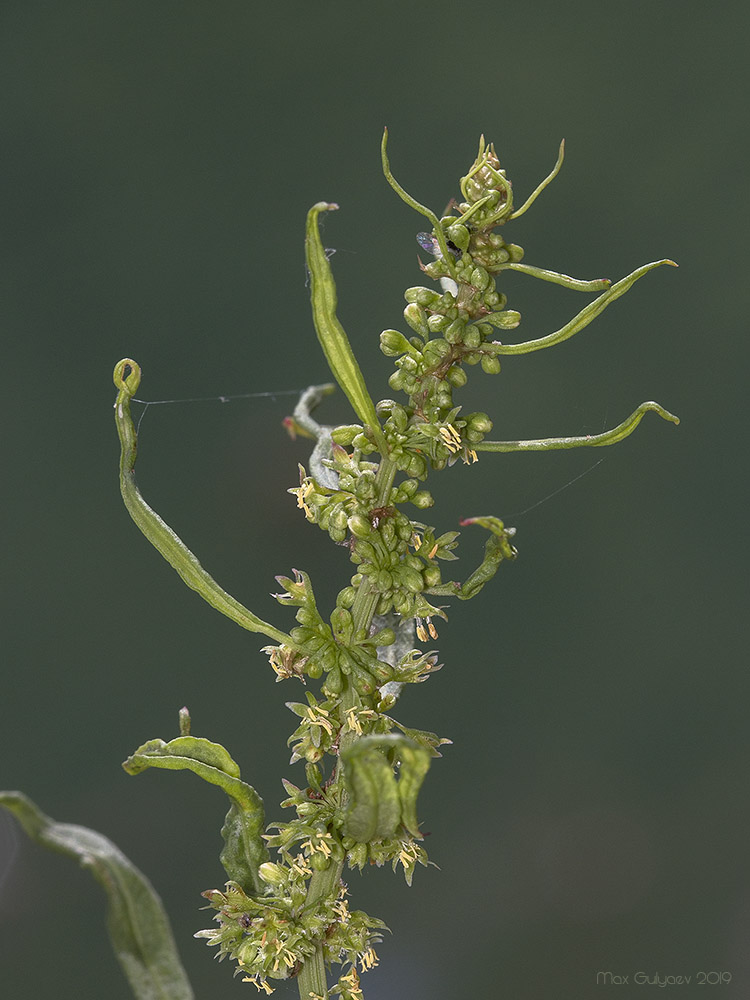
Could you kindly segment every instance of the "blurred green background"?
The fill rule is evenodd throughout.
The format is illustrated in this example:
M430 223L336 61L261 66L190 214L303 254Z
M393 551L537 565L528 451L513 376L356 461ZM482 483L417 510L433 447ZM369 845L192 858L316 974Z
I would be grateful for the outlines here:
M746 613L746 445L740 422L746 379L747 6L737 3L353 2L5 2L0 8L2 171L5 641L0 786L23 789L52 816L104 831L151 877L166 902L198 998L256 995L190 935L210 921L198 893L223 882L218 857L225 804L219 792L186 775L126 776L119 764L142 740L176 735L178 707L188 704L196 733L225 743L278 819L282 775L300 780L284 742L295 721L282 704L302 691L275 685L257 637L243 632L188 591L133 527L118 498L111 370L127 354L145 369L139 398L161 400L299 389L329 377L311 326L303 260L304 213L317 199L336 200L342 210L325 221L344 321L375 397L391 395L377 334L402 322L403 288L420 282L414 235L424 226L381 178L378 142L387 123L394 174L416 197L440 212L473 159L480 132L494 141L520 202L548 172L564 135L568 154L562 172L529 213L505 231L533 264L584 277L620 277L644 262L670 255L681 264L649 275L586 331L552 351L506 360L500 377L474 370L458 401L490 412L500 438L593 433L618 423L644 399L656 399L683 418L679 430L651 416L618 448L542 455L495 455L436 479L434 524L447 531L461 516L496 512L518 528L519 560L440 628L441 674L403 697L397 717L454 739L428 778L420 809L434 867L417 872L412 890L387 870L350 875L353 901L384 919L392 929L364 986L367 1000L473 997L570 1000L651 995L632 983L636 971L694 977L668 995L703 995L698 972L730 972L733 981L711 992L736 999L750 996L748 833L750 818ZM150 407L142 420L139 480L144 493L226 588L259 614L289 628L292 619L270 599L275 574L309 570L325 607L350 573L345 554L303 521L287 493L309 451L280 427L294 397ZM0 817L0 943L3 995L21 1000L131 996L105 940L101 890L75 866L26 842ZM528 340L558 328L588 298L515 274L503 284ZM470 569L484 541L467 529L461 566ZM344 397L329 401L324 419L350 420ZM599 971L631 976L629 987L596 985ZM296 997L295 984L280 984L276 997Z

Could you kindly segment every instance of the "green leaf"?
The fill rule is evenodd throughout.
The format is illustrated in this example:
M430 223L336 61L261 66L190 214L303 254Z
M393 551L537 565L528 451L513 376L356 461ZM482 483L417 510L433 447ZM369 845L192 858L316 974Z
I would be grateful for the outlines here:
M412 836L420 837L416 813L416 798L430 764L430 752L407 737L392 734L362 737L341 753L344 769L344 782L348 797L344 828L345 834L362 843L392 837L401 823ZM398 782L394 770L395 763L401 763Z
M617 426L600 434L580 436L512 441L484 441L474 445L475 450L480 451L509 453L510 452L555 450L589 446L593 447L606 446L618 443L633 432L648 411L656 412L662 419L679 425L679 418L654 401L648 401L643 403L627 418Z
M107 922L112 946L137 1000L192 1000L194 994L180 961L169 922L160 899L149 881L109 839L96 832L81 826L55 822L39 810L36 805L20 792L0 792L0 804L13 813L28 835L43 846L73 857L99 881L108 896Z
M381 430L373 402L347 336L336 315L337 299L336 288L329 262L322 244L319 229L319 215L323 212L337 210L338 204L319 202L308 211L306 230L306 259L310 275L311 299L314 323L318 338L332 373L349 400L355 412L365 425L369 426L381 452L387 452L387 446Z
M229 879L238 883L247 893L264 894L265 884L258 874L259 865L270 859L262 836L265 820L262 800L255 790L240 779L240 769L223 746L205 739L188 736L181 736L167 743L160 739L149 741L137 749L121 766L130 774L137 774L150 767L178 770L190 770L206 781L222 788L230 798L231 804L222 831L225 843L220 859Z
M486 345L494 354L505 355L524 354L555 345L568 339L588 325L613 302L627 292L635 282L650 271L662 265L679 266L671 259L662 259L642 266L610 287L582 310L571 320L560 329L542 338L517 344L498 344Z
M143 534L177 572L185 583L212 606L247 630L261 633L296 650L302 650L288 635L256 616L222 588L206 571L180 538L145 501L136 484L134 470L137 454L137 435L130 411L130 402L140 384L141 368L131 359L122 359L115 367L113 377L118 393L115 405L115 419L121 446L120 469L120 488L124 503L131 517Z

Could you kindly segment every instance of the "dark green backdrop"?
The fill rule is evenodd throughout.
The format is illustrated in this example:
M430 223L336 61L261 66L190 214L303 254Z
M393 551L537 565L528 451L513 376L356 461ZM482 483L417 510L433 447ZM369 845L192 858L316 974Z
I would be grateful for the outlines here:
M622 276L646 261L672 255L682 267L653 272L584 333L552 351L507 361L499 378L472 370L468 406L490 410L498 438L599 432L653 397L683 417L679 430L652 417L616 450L488 457L438 480L436 522L444 531L469 514L496 512L518 527L519 559L441 628L442 674L404 697L399 718L455 740L429 776L421 810L435 868L419 870L411 891L386 870L351 877L353 899L387 921L394 933L381 947L381 967L366 977L366 1000L582 1000L660 995L658 987L596 985L597 972L694 976L666 996L750 996L749 768L744 411L747 350L745 275L747 14L743 3L473 2L106 2L6 0L0 9L2 170L5 640L0 786L23 788L51 815L107 832L152 878L167 903L198 998L251 995L191 934L208 923L198 892L222 883L218 858L224 804L218 792L186 775L125 776L119 763L140 741L175 735L178 707L189 705L196 733L226 743L277 818L281 775L295 777L284 741L295 721L282 705L301 691L275 685L256 638L221 618L187 590L140 536L119 503L111 369L126 354L144 366L141 397L152 400L295 389L328 377L309 319L302 246L305 210L318 199L341 203L324 229L339 287L341 316L378 398L391 368L376 347L381 328L402 327L403 288L419 282L414 234L424 226L381 179L378 141L387 123L394 172L418 198L440 211L473 158L481 131L493 140L521 198L550 170L563 135L569 152L561 175L507 236L526 247L528 262L584 277ZM292 397L151 407L142 422L139 479L145 494L228 589L258 613L289 626L269 595L275 574L305 567L329 600L349 571L344 553L303 521L287 493L307 452L280 429ZM70 863L27 844L3 818L0 905L3 996L126 999L130 994L105 941L101 891ZM577 294L512 275L504 285L530 339L555 329L587 301ZM732 973L730 986L695 986L698 971ZM328 420L350 419L344 399L330 401ZM470 562L483 540L468 531L463 552ZM604 458L602 465L540 505L542 500Z

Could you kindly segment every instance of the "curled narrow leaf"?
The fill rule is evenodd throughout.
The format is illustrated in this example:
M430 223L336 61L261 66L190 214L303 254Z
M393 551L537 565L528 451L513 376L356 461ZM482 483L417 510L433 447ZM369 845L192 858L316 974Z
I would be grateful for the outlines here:
M619 442L631 434L647 412L653 411L665 420L679 425L679 418L654 401L648 401L643 403L625 420L615 427L599 434L592 435L513 441L484 441L474 446L477 451L500 452L539 451L554 450L589 446L594 447L611 445Z
M582 310L571 320L560 329L542 338L517 344L500 344L492 345L493 353L505 355L525 354L561 343L589 325L605 308L629 290L636 281L650 271L664 264L679 266L671 259L662 259L642 266L610 287Z
M205 739L188 736L181 736L167 743L160 739L149 741L137 749L122 765L129 774L135 775L151 767L175 770L190 770L206 781L221 787L230 798L230 807L222 831L225 843L220 859L229 879L237 883L247 892L261 894L264 890L264 884L258 873L260 865L268 861L269 855L262 837L264 826L264 814L263 801L254 788L240 779L240 769L223 746Z
M118 393L115 405L115 420L121 445L120 468L120 488L124 503L132 519L144 535L177 572L185 583L213 607L247 630L261 633L295 649L300 649L288 635L256 616L222 588L206 571L195 556L177 535L145 501L136 484L134 471L137 455L137 435L130 411L130 402L140 384L141 370L135 361L123 358L115 367L113 377Z
M13 814L29 836L43 846L74 858L95 877L102 886L108 898L107 922L111 944L127 978L136 1000L193 1000L194 994L181 963L168 919L160 899L148 880L119 849L115 844L103 835L82 826L56 822L42 812L33 802L20 792L0 792L0 804Z
M308 211L306 230L306 259L309 272L313 318L318 338L332 373L346 395L358 417L368 426L382 451L386 451L387 447L377 417L374 403L367 389L363 375L346 334L336 314L337 302L336 288L330 265L321 241L319 226L320 213L338 209L338 204L319 202Z

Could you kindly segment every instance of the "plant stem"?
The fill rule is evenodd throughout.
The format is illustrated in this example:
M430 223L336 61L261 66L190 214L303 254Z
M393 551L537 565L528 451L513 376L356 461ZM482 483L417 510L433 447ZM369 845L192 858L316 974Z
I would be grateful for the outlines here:
M314 954L304 964L297 978L301 1000L310 1000L310 993L327 1000L328 992L322 946L318 945ZM313 908L319 900L336 894L344 865L344 859L338 862L333 861L326 870L314 872L310 880L306 900L306 907ZM355 631L368 630L372 622L379 596L377 592L369 593L363 585L358 591L352 609L352 614ZM393 461L383 455L375 479L377 494L375 507L385 506L388 500L397 469ZM354 705L358 699L352 685L347 682L341 696L344 708ZM355 739L354 732L342 735L342 745ZM337 764L334 780L338 782L342 775Z

